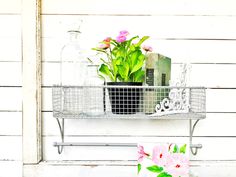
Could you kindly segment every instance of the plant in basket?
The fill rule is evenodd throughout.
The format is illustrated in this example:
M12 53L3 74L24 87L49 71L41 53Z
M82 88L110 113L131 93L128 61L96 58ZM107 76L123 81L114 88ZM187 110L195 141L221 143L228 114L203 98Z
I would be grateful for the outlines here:
M125 30L120 32L116 38L109 37L103 40L97 48L92 48L98 52L104 54L105 58L101 58L102 63L99 68L99 74L105 78L109 80L109 82L107 82L109 94L110 99L112 108L112 112L116 114L132 114L137 112L140 98L141 94L141 88L135 88L138 86L142 86L144 79L145 73L143 69L145 61L145 52L152 51L152 48L147 46L142 46L143 42L147 40L150 36L145 36L141 38L139 36L135 36L128 39L129 32ZM132 87L125 87L127 86L134 86Z

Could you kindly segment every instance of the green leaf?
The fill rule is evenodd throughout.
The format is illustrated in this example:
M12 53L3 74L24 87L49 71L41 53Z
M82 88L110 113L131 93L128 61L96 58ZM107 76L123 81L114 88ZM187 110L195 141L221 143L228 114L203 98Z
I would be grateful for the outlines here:
M144 38L143 36L141 40L140 38L140 40L136 45L135 43L135 47L140 47L143 42L149 38L149 36L144 36Z
M156 165L151 166L147 167L148 170L155 173L159 173L163 171L163 168Z
M116 77L118 72L118 65L120 65L121 61L121 59L119 58L115 59L113 59L112 62L112 70L113 68L112 72L113 70L113 75L116 81Z
M133 62L137 62L133 64L135 65L132 65L131 71L130 75L131 74L135 72L141 68L142 68L143 64L144 66L144 61L145 57L141 57L144 56L142 54L138 56L138 58Z
M128 63L124 62L122 64L117 66L118 68L118 72L124 81L128 81L129 70L129 66Z
M130 48L132 46L131 43L134 39L138 38L138 36L134 36L136 37L133 37L127 41L126 45L126 49L127 51L129 47Z
M99 67L99 72L105 75L109 76L112 81L115 81L113 76L112 73L107 65L103 64Z
M145 74L145 72L141 69L139 70L134 73L133 74L133 81L136 82L143 82Z
M184 153L185 155L186 150L186 146L188 145L184 144L181 148L180 146L180 153Z
M156 177L171 177L173 176L165 172L162 173L161 173Z
M138 166L138 175L141 170L141 166L142 168L141 164L138 164L137 168Z
M174 147L173 153L177 153L178 151L178 146L176 144Z
M143 54L142 53L140 50L135 50L137 51L133 52L129 55L130 57L130 64L129 62L131 69L132 70L135 66L135 65L139 64L139 56ZM141 59L140 61L143 63Z
M107 54L106 50L98 48L92 48L92 50L93 50Z

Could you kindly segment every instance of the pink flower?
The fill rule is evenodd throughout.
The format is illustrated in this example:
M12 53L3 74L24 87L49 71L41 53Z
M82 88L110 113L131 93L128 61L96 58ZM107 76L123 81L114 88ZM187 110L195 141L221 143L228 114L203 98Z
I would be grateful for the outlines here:
M184 154L180 153L173 153L167 160L166 168L166 172L167 172L173 176L171 177L177 177L181 176L188 175L189 171L189 161L188 159Z
M125 36L129 35L129 32L127 30L123 30L121 31L120 32L120 36Z
M144 147L140 145L138 147L138 162L141 162L142 161L144 157L146 157L150 156L148 153L144 152Z
M152 47L147 45L143 45L142 49L143 47L143 51L144 50L147 52L152 52L153 50L153 48Z
M103 43L99 45L98 48L106 50L106 49L110 47L110 44L107 44Z
M159 166L165 166L167 163L167 159L168 159L170 154L168 152L168 146L166 145L158 145L154 147L153 150L153 154L152 161L158 165Z
M98 48L106 50L106 49L110 47L110 43L111 39L112 38L108 37L102 41Z
M105 42L110 43L111 39L112 38L108 37L102 41Z
M116 38L116 39L117 42L121 43L125 41L126 41L126 36L120 35Z

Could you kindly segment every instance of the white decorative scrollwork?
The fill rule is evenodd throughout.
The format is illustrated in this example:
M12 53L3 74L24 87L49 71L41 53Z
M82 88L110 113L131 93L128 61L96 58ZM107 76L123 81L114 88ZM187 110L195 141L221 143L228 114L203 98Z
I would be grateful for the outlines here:
M187 80L187 76L186 76L190 69L190 67L186 64L185 64L182 66L182 70L179 81L175 83L175 86L170 87L170 90L167 98L165 98L161 101L155 106L155 113L150 115L151 116L159 116L171 114L183 113L187 113L189 112L190 104L189 105L190 92L189 88L186 87Z

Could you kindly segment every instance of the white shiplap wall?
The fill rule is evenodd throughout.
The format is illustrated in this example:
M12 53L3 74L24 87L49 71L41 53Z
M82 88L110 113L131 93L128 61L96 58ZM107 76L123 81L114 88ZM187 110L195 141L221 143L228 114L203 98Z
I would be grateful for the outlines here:
M126 177L135 176L136 168L133 161L136 157L135 148L88 148L70 147L66 148L62 155L58 155L56 148L52 147L53 142L59 140L59 132L56 121L52 118L51 93L51 86L59 81L59 52L65 41L67 27L79 19L83 19L81 42L84 48L88 50L96 45L98 41L109 35L115 36L120 29L127 29L132 34L151 35L150 43L156 51L171 57L176 66L181 62L193 62L191 81L192 85L204 86L212 88L207 91L207 120L200 121L195 133L196 137L193 141L203 143L203 148L196 157L192 157L193 163L192 172L201 177L209 176L234 177L236 156L235 146L236 142L236 133L235 129L236 119L236 109L234 103L236 96L236 81L234 77L236 73L236 3L232 0L178 0L128 0L124 2L113 0L102 0L98 1L88 0L42 0L42 30L43 102L43 132L44 162L37 167L29 167L28 171L43 177L54 175L59 177L66 176L112 176ZM20 176L21 144L21 18L21 0L2 1L0 3L0 45L2 49L0 53L0 168L0 177L16 177ZM188 122L182 121L118 121L114 122L109 120L73 120L66 122L66 140L71 141L96 141L126 142L151 141L186 140L188 135ZM215 171L220 168L221 172Z
M56 122L52 117L51 94L51 86L59 81L59 58L60 50L65 42L66 31L71 24L83 18L81 42L82 46L89 51L90 48L96 46L97 42L108 36L115 36L119 30L126 29L132 34L151 35L149 42L156 51L171 57L175 67L182 62L192 62L191 85L210 87L207 91L207 118L199 123L196 129L194 141L202 143L203 147L197 156L192 157L194 174L202 177L207 176L231 176L230 167L236 159L236 134L235 130L236 118L236 109L233 103L236 98L236 81L234 77L236 73L236 32L236 5L234 1L215 1L183 0L177 1L167 0L127 0L124 4L119 1L111 0L92 1L64 0L44 0L42 4L42 23L43 31L42 35L43 49L43 84L44 150L44 159L52 163L53 168L57 169L57 164L63 164L66 170L59 171L61 175L69 174L72 169L79 174L88 175L98 174L102 176L135 176L135 169L131 162L127 164L121 160L136 160L135 148L119 148L103 147L96 148L66 147L62 155L58 155L56 149L51 145L54 141L59 140L59 132ZM67 141L96 142L104 141L117 142L160 141L177 140L187 140L188 132L188 121L124 121L116 120L116 124L110 120L72 120L66 122L66 137ZM97 162L103 159L108 168L104 168L99 165L95 168L84 169L78 160L89 160ZM219 166L224 169L225 175L214 172ZM112 173L113 170L121 170L119 174ZM80 165L81 174L77 169ZM210 164L210 169L204 168Z
M182 62L192 62L191 84L197 86L205 86L210 88L207 92L207 118L199 123L196 129L194 141L202 143L203 147L197 156L192 157L194 174L202 177L209 176L231 176L230 167L236 159L236 134L235 130L236 118L236 109L234 103L236 96L236 81L234 77L236 73L236 13L236 2L230 1L210 0L206 1L200 0L182 0L178 1L172 0L129 0L124 2L112 0L87 1L77 0L42 0L42 23L43 31L42 35L43 49L43 82L44 152L44 159L52 163L53 168L57 169L57 164L63 164L68 170L60 171L61 175L69 174L72 169L80 174L76 167L82 165L74 162L80 160L91 160L96 162L104 159L108 167L104 169L100 166L86 170L81 167L81 171L88 176L95 174L111 176L135 176L135 169L131 163L126 164L121 160L136 160L135 148L101 148L66 147L62 155L58 155L56 149L51 146L53 142L59 140L59 132L56 122L52 117L51 92L51 86L59 81L59 58L60 50L64 43L67 29L78 20L83 19L81 42L83 48L88 50L93 47L106 36L115 36L119 30L126 29L132 34L145 35L151 35L149 42L156 51L171 57L175 67ZM102 120L72 120L66 122L66 137L67 141L96 142L104 141L117 142L160 141L167 141L171 139L187 140L188 132L188 122L184 121L120 121ZM224 169L225 175L213 172L220 167ZM118 170L123 169L119 174L112 173L113 169ZM203 168L210 164L211 168ZM116 165L112 164L118 161Z
M10 0L6 1L0 0L0 21L1 25L0 30L0 172L1 170L0 176L19 177L21 176L21 147L22 117L21 112L22 108L21 89L21 62L22 58L21 53L21 0Z

